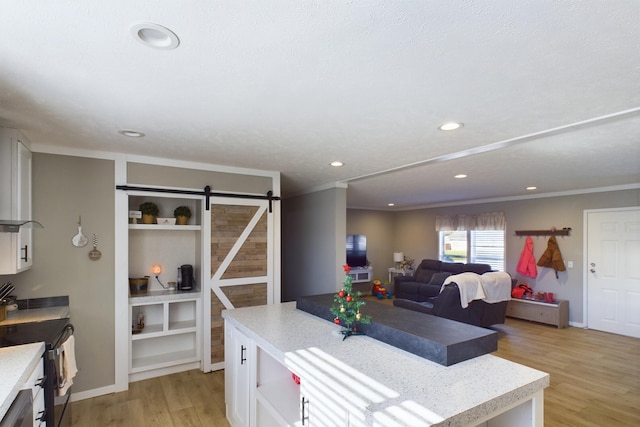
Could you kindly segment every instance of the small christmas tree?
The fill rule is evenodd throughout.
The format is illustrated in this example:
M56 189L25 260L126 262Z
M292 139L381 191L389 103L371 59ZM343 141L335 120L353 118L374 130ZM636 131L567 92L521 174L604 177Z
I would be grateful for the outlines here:
M345 340L350 335L359 334L356 329L355 323L359 322L362 324L369 324L371 320L370 316L360 314L360 309L366 303L358 298L362 295L359 291L353 293L352 286L352 278L349 274L350 268L346 263L343 267L346 275L343 287L334 297L334 304L331 309L331 312L334 316L334 323L344 326L342 332Z

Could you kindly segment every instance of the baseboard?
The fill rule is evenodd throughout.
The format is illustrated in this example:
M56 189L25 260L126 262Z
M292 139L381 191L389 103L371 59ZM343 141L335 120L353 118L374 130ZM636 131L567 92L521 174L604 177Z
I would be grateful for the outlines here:
M573 322L569 321L569 326L581 328L585 328L587 327L586 324L585 324L581 322Z
M115 383L112 385L106 386L94 389L84 391L71 394L70 399L71 402L92 398L108 394L115 393L116 389Z

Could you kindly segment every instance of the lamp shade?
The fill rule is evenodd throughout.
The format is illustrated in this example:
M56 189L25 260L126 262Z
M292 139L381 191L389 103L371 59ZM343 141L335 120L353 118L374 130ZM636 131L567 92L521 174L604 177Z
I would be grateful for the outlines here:
M394 252L393 256L394 262L402 262L404 258L404 254L401 252Z

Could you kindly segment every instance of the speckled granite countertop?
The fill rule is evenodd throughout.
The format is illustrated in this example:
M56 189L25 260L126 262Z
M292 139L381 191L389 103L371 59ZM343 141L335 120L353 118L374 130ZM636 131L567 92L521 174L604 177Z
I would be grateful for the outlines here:
M486 417L533 395L549 385L549 374L490 355L481 356L446 367L365 336L353 336L343 341L337 325L296 309L295 302L267 306L251 307L223 311L223 317L302 379L322 377L329 390L340 390L341 395L351 396L351 404L366 410L368 417L377 418L396 412L410 410L413 419L405 425L428 425L447 426L476 424Z
M6 320L0 321L0 326L4 326L22 323L38 322L43 321L61 319L70 317L70 311L69 306L56 306L54 307L50 307L18 310L7 312Z
M44 350L44 342L24 345L0 348L0 419L2 419L8 410L21 388L25 384L35 367L42 361L42 357Z

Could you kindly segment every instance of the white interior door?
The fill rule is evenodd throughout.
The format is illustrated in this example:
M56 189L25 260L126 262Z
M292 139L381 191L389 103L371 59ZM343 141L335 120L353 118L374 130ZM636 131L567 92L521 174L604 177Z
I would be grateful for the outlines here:
M587 324L589 328L634 337L640 337L640 208L605 211L592 211L586 213L587 221Z

